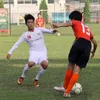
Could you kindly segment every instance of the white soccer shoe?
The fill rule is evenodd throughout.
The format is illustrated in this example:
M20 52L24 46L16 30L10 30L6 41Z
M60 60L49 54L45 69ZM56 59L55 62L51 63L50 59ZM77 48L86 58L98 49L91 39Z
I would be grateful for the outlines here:
M55 86L54 88L56 91L65 92L65 90L63 86Z
M70 94L64 93L63 97L68 98L72 97L71 96Z

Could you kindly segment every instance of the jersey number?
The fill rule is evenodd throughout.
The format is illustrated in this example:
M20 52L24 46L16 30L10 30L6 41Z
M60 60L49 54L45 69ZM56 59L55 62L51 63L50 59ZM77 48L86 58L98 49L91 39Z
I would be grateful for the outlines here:
M88 27L82 23L81 22L82 28L83 33L85 33L90 36L90 31Z

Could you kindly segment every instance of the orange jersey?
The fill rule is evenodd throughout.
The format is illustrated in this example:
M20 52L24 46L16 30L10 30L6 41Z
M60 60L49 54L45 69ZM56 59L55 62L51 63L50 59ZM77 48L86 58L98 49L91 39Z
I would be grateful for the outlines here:
M36 21L36 25L39 27L44 27L45 22L43 18L37 18Z
M90 41L91 38L93 38L93 34L91 32L88 27L81 22L76 20L71 20L72 24L72 28L74 32L74 34L76 38L76 39L83 38Z

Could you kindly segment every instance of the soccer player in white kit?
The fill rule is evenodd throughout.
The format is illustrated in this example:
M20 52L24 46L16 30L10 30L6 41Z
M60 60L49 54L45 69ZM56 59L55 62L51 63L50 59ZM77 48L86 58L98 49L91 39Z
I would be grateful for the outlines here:
M28 62L25 66L22 73L21 77L20 77L17 82L20 86L21 85L23 81L28 70L29 69L33 66L38 65L36 64L40 64L40 68L34 80L34 86L37 87L39 86L39 81L38 83L39 78L44 72L48 65L47 54L47 52L46 47L44 42L43 33L56 33L56 30L43 28L37 27L35 27L35 18L30 14L26 15L25 14L24 20L25 18L25 22L28 28L28 30L22 34L18 40L9 51L7 57L7 59L10 59L11 56L13 51L23 42L26 41L29 46L29 58Z

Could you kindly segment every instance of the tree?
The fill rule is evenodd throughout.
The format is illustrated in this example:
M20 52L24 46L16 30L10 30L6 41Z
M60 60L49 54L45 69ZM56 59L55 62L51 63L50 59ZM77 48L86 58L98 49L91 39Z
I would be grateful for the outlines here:
M41 0L40 6L39 9L41 12L41 14L44 19L47 24L48 22L48 18L47 9L48 11L47 5L45 0Z
M3 0L0 0L0 8L4 8Z
M86 0L84 9L84 13L85 23L90 23L90 0Z

